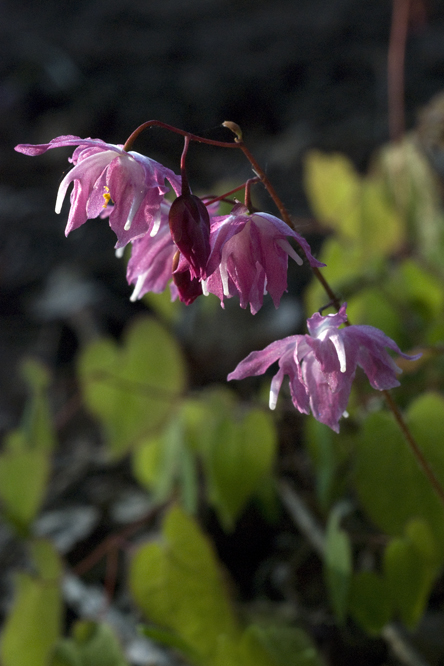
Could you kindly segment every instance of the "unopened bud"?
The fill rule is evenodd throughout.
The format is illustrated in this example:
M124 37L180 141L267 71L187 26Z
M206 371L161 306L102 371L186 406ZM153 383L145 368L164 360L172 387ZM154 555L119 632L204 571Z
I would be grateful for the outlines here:
M242 141L242 131L240 127L237 123L230 121L224 121L221 125L231 130L237 137L238 141Z
M172 237L181 253L190 264L190 273L192 278L206 279L206 267L210 253L210 245L209 241L210 231L210 218L206 207L197 196L190 194L184 194L174 199L169 212L169 223Z

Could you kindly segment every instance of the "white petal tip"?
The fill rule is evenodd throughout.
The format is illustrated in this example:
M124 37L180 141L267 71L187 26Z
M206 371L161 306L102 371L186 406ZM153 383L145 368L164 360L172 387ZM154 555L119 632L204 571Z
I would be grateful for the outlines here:
M124 226L124 230L127 231L129 231L131 227L132 221L133 220L127 220L127 221Z
M270 392L269 402L269 406L270 410L275 410L277 403L277 398L278 396L272 392Z

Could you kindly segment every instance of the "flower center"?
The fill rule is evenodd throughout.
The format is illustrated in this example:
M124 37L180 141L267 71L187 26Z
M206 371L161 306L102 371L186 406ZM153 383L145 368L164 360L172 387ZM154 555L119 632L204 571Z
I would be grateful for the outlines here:
M104 186L105 192L103 193L103 197L105 201L104 205L102 206L105 210L106 209L111 199L111 197L108 186Z

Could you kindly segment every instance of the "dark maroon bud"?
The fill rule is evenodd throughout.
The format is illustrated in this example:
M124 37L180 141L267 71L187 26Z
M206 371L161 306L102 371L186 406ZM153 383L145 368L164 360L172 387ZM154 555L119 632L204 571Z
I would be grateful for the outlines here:
M199 296L203 294L202 290L201 283L196 277L192 278L190 272L190 263L182 256L180 257L180 261L177 262L176 255L173 262L173 280L178 290L179 295L179 299L187 305L191 304Z
M169 214L169 223L172 237L181 253L190 264L189 270L192 278L205 279L207 262L210 254L210 218L206 207L197 196L190 194L182 194L173 201Z

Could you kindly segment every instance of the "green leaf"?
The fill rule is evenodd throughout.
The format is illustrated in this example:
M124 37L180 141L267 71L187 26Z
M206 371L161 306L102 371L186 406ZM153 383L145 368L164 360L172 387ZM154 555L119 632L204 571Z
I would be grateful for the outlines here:
M197 511L198 493L198 484L195 456L189 447L189 443L185 435L182 416L180 413L171 419L160 436L146 440L134 450L132 458L133 472L139 483L154 493L154 499L158 502L164 502L173 492L179 485L182 504L188 512L193 513Z
M195 521L177 506L169 511L164 521L161 542L145 544L137 550L130 567L130 587L133 597L148 619L174 632L184 641L208 664L215 657L219 635L236 638L238 631L227 592L227 586L212 546L208 539L203 535Z
M248 635L256 640L256 642L263 646L272 658L272 663L278 666L322 666L324 662L321 658L309 637L301 628L290 626L283 624L272 624L267 626L260 626L254 625L248 628L244 635ZM251 660L251 666L254 666L255 662Z
M26 405L23 417L21 430L23 433L23 439L24 445L28 448L34 448L49 452L53 450L56 443L55 433L48 401L47 393L47 389L50 382L50 375L48 369L40 362L34 359L28 358L23 363L21 369L23 375L30 388L31 395Z
M310 204L316 217L321 221L343 234L352 238L356 236L357 220L359 216L359 211L361 192L361 180L352 163L347 157L339 153L329 154L324 154L316 150L312 150L307 153L305 160L304 177L305 187Z
M127 666L121 647L113 629L108 624L84 620L76 622L72 629L72 638L61 640L57 645L50 666Z
M327 527L326 537L324 567L325 577L332 605L339 622L343 623L347 613L350 584L352 572L352 561L350 541L346 532L340 528L340 521L345 509L339 505L331 511Z
M371 571L363 571L353 575L351 583L350 600L350 613L357 623L368 633L374 635L378 635L386 624L390 621L392 614L392 606L387 581L382 577L376 573Z
M201 658L190 646L190 645L174 632L157 628L158 627L151 627L143 626L141 629L141 633L152 640L162 644L163 645L177 650L192 663L198 666L205 666L205 665Z
M234 414L220 419L212 433L208 432L209 441L205 448L204 462L211 503L215 508L225 529L229 530L234 528L236 520L243 510L247 502L254 494L262 479L271 474L277 446L277 438L273 420L269 413L256 409L250 411L240 420L236 420Z
M143 437L155 435L166 421L184 388L185 382L184 364L180 350L172 337L159 323L150 318L144 318L131 325L127 331L121 348L111 340L103 339L93 343L82 352L79 363L79 368L86 404L95 415L101 419L105 428L110 455L115 458L124 455L130 447L139 443Z
M7 435L5 452L0 455L0 496L6 518L13 523L18 530L25 534L29 525L34 519L39 510L44 498L49 477L50 469L50 460L47 452L37 449L26 449L20 450L17 446L9 446L9 438L16 439L21 437L21 431Z
M390 197L406 221L409 233L411 246L430 262L433 262L438 269L442 271L442 255L444 247L444 229L440 187L439 181L423 151L417 146L417 137L406 137L402 142L390 143L381 151L378 166Z
M61 625L61 598L59 586L59 575L61 567L57 554L50 543L41 541L35 547L37 559L36 565L43 571L43 577L21 573L16 576L16 595L13 607L5 623L1 645L1 662L3 666L22 666L27 663L36 666L48 666L50 655L59 636ZM44 552L50 561L48 566L40 561ZM57 576L51 577L51 572L56 572Z
M415 521L406 531L406 538L394 538L386 548L384 555L384 570L391 596L393 607L399 614L403 622L410 628L414 628L422 616L437 572L436 561L436 553L433 542L433 538L426 524L421 521Z
M362 429L356 436L356 468L355 472L356 487L361 501L367 513L379 528L393 536L402 536L406 525L412 518L422 518L429 526L440 549L442 563L444 559L444 510L435 493L391 415L384 413L374 413L367 418ZM423 453L441 484L444 484L444 448L442 444L442 434L444 430L444 400L442 396L432 393L427 393L412 403L406 415L407 423Z

